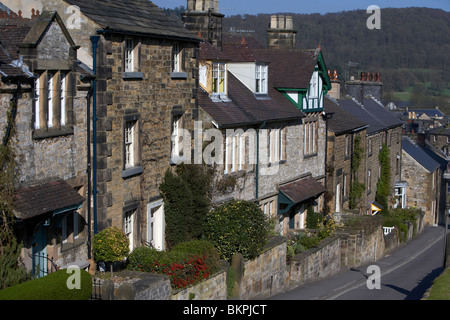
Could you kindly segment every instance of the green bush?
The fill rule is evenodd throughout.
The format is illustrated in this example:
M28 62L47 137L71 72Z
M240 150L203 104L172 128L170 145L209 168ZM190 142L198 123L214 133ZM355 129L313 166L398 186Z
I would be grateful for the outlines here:
M83 270L80 270L80 289L68 289L67 282L72 273L67 273L67 270L63 269L38 279L32 280L1 290L0 291L0 300L87 300L90 298L92 290L92 279L89 273Z
M253 259L258 255L265 244L269 229L269 224L266 217L257 204L252 202L235 200L224 204L213 210L208 213L204 236L208 240L212 242L218 251L220 258L230 261L234 253L241 253L246 259Z
M410 208L406 209L396 208L397 209L386 210L382 211L383 225L387 227L391 227L395 226L399 229L400 233L403 233L402 241L406 241L406 237L408 230L407 222L413 223L415 233L417 229L416 220L421 213L422 215L422 210L415 208Z
M192 240L194 241L184 242L179 244L170 251L157 251L156 249L145 247L140 247L133 250L128 258L128 269L146 272L151 272L165 274L170 277L172 288L176 289L188 286L208 277L218 270L219 263L218 258L218 253L212 244L207 241L201 240Z
M100 232L94 236L93 241L93 249L94 259L97 261L114 262L119 261L123 261L129 253L129 242L127 237L123 231L116 227L110 227Z

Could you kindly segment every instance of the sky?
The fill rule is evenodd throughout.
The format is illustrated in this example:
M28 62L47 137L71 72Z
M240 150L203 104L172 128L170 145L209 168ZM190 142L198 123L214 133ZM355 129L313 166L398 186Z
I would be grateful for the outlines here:
M376 5L382 9L389 7L395 8L410 7L419 7L438 8L446 11L450 11L450 0L353 0L319 0L321 1L303 0L219 0L219 12L228 16L232 15L245 14L255 15L259 13L271 14L274 13L302 13L306 14L315 13L319 13L324 14L330 12L346 11L360 9L366 10L371 5ZM181 6L187 7L187 0L152 0L152 2L162 8L173 8Z

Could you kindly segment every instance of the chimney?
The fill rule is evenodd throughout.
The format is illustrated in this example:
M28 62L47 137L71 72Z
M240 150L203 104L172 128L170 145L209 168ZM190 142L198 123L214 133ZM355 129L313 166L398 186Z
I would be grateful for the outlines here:
M203 40L207 41L220 50L222 47L222 22L224 15L218 12L219 9L218 0L187 0L187 10L181 17L186 28L195 34L200 34Z
M296 45L296 33L297 33L294 29L293 20L292 16L276 15L272 15L271 18L269 29L267 32L268 34L268 48L273 49L294 49Z
M334 99L339 100L341 95L340 93L341 89L340 81L338 79L338 75L337 70L332 70L334 71L328 70L328 74L330 79L331 85L331 90L328 91L328 95L329 97Z
M347 81L345 85L348 95L354 98L363 105L364 102L364 97L371 96L378 101L382 102L382 92L381 73L361 72L360 76L360 80L353 80Z

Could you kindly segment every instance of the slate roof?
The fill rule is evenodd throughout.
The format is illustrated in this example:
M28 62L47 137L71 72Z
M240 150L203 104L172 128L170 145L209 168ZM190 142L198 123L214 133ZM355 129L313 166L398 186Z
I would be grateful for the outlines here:
M279 92L274 92L272 96L268 96L264 98L258 98L230 72L228 72L228 100L223 101L217 100L213 100L203 89L199 88L199 106L211 116L216 123L221 127L229 127L243 125L250 125L265 122L300 119L305 115L293 105Z
M62 180L56 180L50 182L38 185L19 188L16 192L14 199L14 210L17 217L21 219L27 219L47 213L81 204L85 199L80 195L66 182Z
M296 203L300 203L316 196L326 191L325 187L315 179L310 176L309 177L297 180L281 186L279 188L281 192L289 198L292 202Z
M180 19L167 15L157 6L148 0L63 0L71 5L75 5L79 7L81 12L100 26L103 30L112 32L151 35L157 37L168 37L176 39L180 39L200 41L198 37L186 29L183 25Z
M333 113L331 118L327 120L328 129L336 134L340 134L348 132L355 130L361 130L367 126L366 123L353 116L341 107L335 102L331 100L327 97L325 97L324 102L324 109L327 114Z
M420 147L409 139L407 138L403 138L402 141L402 149L407 153L429 172L433 172L438 168L440 167L440 163L437 162L431 157Z
M450 136L450 128L444 126L440 126L435 128L434 128L427 131L428 135L429 134L437 135Z
M366 130L367 134L372 134L376 132L395 127L400 126L404 123L396 117L396 116L381 105L371 97L365 97L362 105L357 102L353 99L339 99L339 105L353 116L366 123L368 126Z

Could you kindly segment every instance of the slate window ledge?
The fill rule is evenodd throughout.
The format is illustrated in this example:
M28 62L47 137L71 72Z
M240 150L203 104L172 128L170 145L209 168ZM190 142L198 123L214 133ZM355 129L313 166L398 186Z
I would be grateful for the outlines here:
M137 175L141 174L143 171L143 167L141 166L138 166L134 167L128 168L122 171L122 178L128 178Z
M33 139L37 139L35 140L42 139L51 138L63 136L72 135L74 134L74 130L72 126L63 126L65 127L57 128L37 129L34 130L32 135Z
M170 75L171 78L174 79L187 79L187 72L171 72Z
M123 72L122 74L122 78L128 80L142 80L143 78L143 72Z

